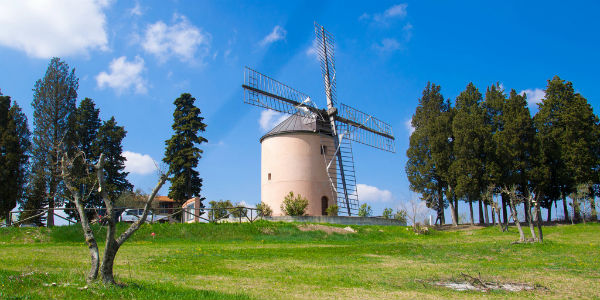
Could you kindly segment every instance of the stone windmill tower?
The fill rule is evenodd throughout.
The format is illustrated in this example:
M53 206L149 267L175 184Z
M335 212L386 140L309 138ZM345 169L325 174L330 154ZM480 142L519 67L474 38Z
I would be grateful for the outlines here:
M395 152L394 137L390 125L372 116L337 102L333 37L321 26L315 23L315 29L317 44L317 53L319 53L327 103L327 109L319 109L307 95L250 68L246 68L244 79L244 102L253 105L292 115L259 139L262 145L261 176L261 201L267 204L273 209L274 215L281 215L280 206L284 198L290 191L301 194L309 200L307 215L324 215L326 208L334 204L338 204L340 214L356 215L358 210L358 199L351 141L368 145L386 151Z

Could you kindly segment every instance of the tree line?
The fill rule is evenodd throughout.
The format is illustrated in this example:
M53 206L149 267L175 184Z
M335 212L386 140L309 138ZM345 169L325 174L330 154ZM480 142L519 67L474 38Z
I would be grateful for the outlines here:
M10 211L19 206L24 212L19 215L19 219L38 225L54 226L55 208L65 207L74 209L65 211L71 219L79 219L71 193L65 185L61 167L63 156L73 159L69 171L73 186L80 192L86 208L104 208L105 204L99 191L94 167L103 153L104 158L103 167L105 192L113 202L120 198L134 196L133 186L127 179L122 144L127 132L123 126L119 126L114 116L106 120L100 120L100 110L92 99L86 97L77 104L79 81L73 68L59 58L52 58L43 78L36 81L33 90L33 132L29 128L27 118L17 103L0 93L0 219L8 219ZM202 152L198 145L208 141L197 133L206 131L200 111L194 104L195 99L189 94L182 94L175 102L173 135L166 143L164 162L168 165L171 184L168 196L180 203L194 197L200 197L202 181L196 168Z
M547 221L551 219L552 208L562 202L564 220L578 222L587 218L596 220L595 196L600 195L600 122L586 98L575 92L572 83L556 76L547 82L544 99L538 105L538 112L532 117L529 111L526 94L519 94L512 88L507 95L499 83L487 87L484 96L472 82L456 97L454 104L443 96L439 85L428 83L423 92L411 121L414 131L410 137L410 145L407 151L408 160L405 168L412 191L419 193L429 208L436 210L440 224L445 224L444 209L449 207L453 225L458 224L458 203L463 200L469 206L470 223L474 223L474 204L478 205L479 223L489 223L488 207L492 208L492 222L496 222L494 211L502 223L507 225L510 217L516 218L516 210L511 204L523 203L526 221L538 217L531 213L531 205L539 205L547 210ZM519 199L532 199L529 201L516 201Z

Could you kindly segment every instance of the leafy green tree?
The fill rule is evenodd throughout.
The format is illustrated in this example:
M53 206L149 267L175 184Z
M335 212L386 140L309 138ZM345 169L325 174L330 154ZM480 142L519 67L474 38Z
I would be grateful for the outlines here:
M368 217L372 215L372 210L371 206L366 203L363 203L359 208L358 212L358 216L361 217Z
M408 161L405 168L410 184L410 189L421 194L427 201L427 206L437 211L442 225L444 221L444 209L449 204L444 199L445 190L449 190L447 195L452 195L450 181L449 168L453 159L452 148L452 123L453 113L449 101L445 101L440 91L441 87L429 82L423 92L411 123L415 130L411 135L409 148L407 152ZM454 204L450 201L453 223L456 223L456 210Z
M300 194L294 195L293 191L289 191L291 192L287 195L286 195L280 207L282 212L289 216L303 216L308 206L308 200ZM359 212L360 214L360 209Z
M267 204L263 202L256 204L256 208L258 211L259 216L264 217L269 217L271 216L273 212L270 206Z
M234 206L230 200L220 200L218 201L210 201L209 204L211 209L211 213L210 214L211 220L217 220L226 217L229 213L229 212Z
M98 154L104 154L105 158L104 170L107 193L110 199L116 200L123 192L133 190L133 185L127 179L128 172L124 172L126 159L122 154L122 142L127 133L123 126L118 126L113 116L107 121L106 121L99 127L95 145L96 149L94 152Z
M404 223L405 225L407 222L408 218L406 210L400 209L398 209L394 215L394 219L398 220Z
M15 208L17 203L23 202L26 179L28 174L30 137L30 132L28 128L27 119L16 102L11 105L11 100L9 96L3 96L0 92L0 199L0 218L4 218L8 220L10 211Z
M452 125L454 140L454 160L450 168L451 173L456 182L455 192L457 197L464 199L469 205L472 225L474 223L472 203L476 200L481 199L480 195L486 187L487 182L484 177L485 173L485 156L488 138L489 130L485 123L485 113L481 104L482 99L482 95L472 83L469 83L466 88L456 99L456 114L454 117Z
M58 58L52 58L44 77L35 82L33 101L32 100L34 122L32 158L35 164L39 165L46 179L47 189L43 205L48 205L47 226L54 226L54 208L62 203L60 199L61 179L60 161L64 152L69 150L71 146L65 142L69 125L69 120L76 107L75 103L77 98L78 82L74 69L69 69L68 64Z
M326 212L327 216L338 216L339 210L339 206L335 204L328 207L327 206Z
M198 146L208 140L198 134L205 131L206 126L203 122L204 118L200 116L201 112L199 108L193 103L197 100L186 92L174 101L175 106L175 110L173 114L174 121L172 127L174 133L172 137L166 141L166 146L165 156L163 160L169 167L171 185L168 196L173 199L178 203L182 203L188 199L200 196L202 181L196 168L203 152Z
M19 222L30 224L35 224L39 226L42 226L46 220L46 216L43 215L44 209L43 209L47 196L47 178L43 163L33 163L29 178L28 179L29 181L26 190L25 199L21 206L24 211L19 216Z
M392 208L384 208L383 212L382 213L382 217L386 219L391 219L393 214L393 212Z

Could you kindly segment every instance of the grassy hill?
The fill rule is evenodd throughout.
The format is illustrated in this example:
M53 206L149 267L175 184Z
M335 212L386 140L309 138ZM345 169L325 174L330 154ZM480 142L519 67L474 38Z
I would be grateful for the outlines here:
M427 235L416 235L405 227L353 226L357 233L329 233L288 223L273 223L264 221L251 224L163 224L145 225L120 249L115 266L116 279L126 287L105 287L98 284L87 286L84 279L89 263L88 253L78 226L47 228L0 228L0 299L32 299L65 298L150 299L165 298L188 299L412 299L479 299L483 297L491 299L529 298L533 299L600 298L600 225L596 224L545 227L545 244L510 244L519 237L514 227L507 233L501 233L495 228L470 228L452 231L433 231ZM461 279L461 273L496 282L520 282L538 286L537 290L520 292L490 291L486 293L472 291L456 291L431 284L438 281L451 281ZM96 226L94 230L99 241L104 238L104 229Z

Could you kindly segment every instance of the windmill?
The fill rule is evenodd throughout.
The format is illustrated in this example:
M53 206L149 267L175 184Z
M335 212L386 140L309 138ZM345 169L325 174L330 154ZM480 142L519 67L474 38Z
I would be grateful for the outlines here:
M358 197L356 189L356 180L351 142L356 142L389 152L395 152L394 137L390 125L370 115L338 102L336 94L336 78L333 36L321 26L315 22L315 49L319 56L327 104L326 108L321 109L313 102L309 96L265 75L247 67L245 69L243 88L245 103L287 114L297 115L315 122L317 131L323 136L330 137L322 139L321 146L321 152L326 168L327 175L340 212L350 216L357 213L358 207Z

